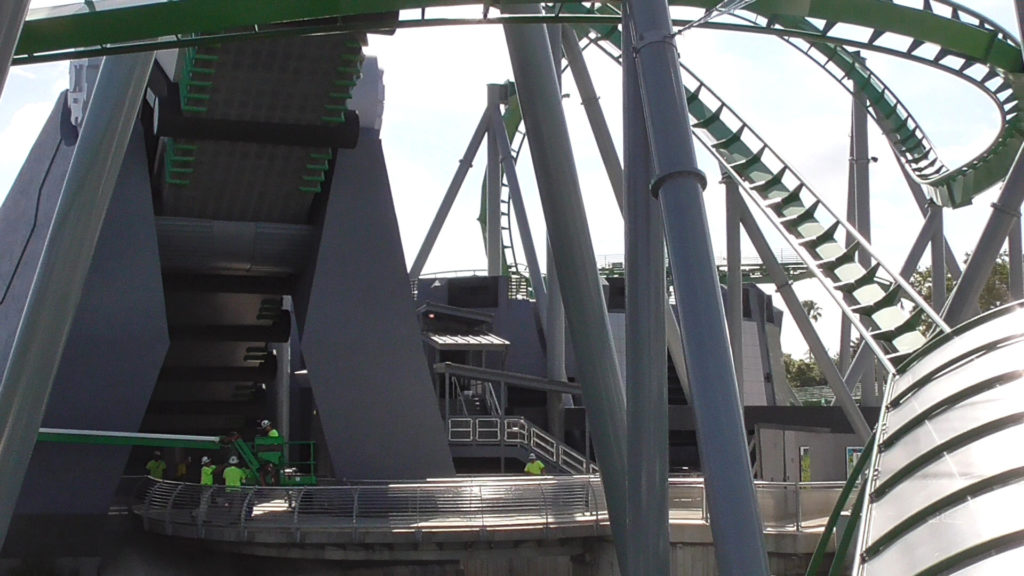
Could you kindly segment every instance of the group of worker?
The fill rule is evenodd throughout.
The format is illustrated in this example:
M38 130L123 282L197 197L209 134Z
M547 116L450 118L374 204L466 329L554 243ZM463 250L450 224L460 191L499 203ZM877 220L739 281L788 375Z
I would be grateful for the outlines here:
M216 465L209 456L203 456L200 461L200 486L214 486L219 478L226 487L241 487L246 480L246 471L239 466L240 461L237 455L232 454L224 465ZM152 459L146 463L145 468L151 477L158 480L164 480L167 465L163 458L160 450L155 450ZM259 423L260 431L265 437L274 439L272 444L280 444L280 435L269 420L264 419ZM191 462L191 457L187 457L178 463L176 473L175 480L184 482L188 473L188 466ZM280 465L279 460L273 464Z

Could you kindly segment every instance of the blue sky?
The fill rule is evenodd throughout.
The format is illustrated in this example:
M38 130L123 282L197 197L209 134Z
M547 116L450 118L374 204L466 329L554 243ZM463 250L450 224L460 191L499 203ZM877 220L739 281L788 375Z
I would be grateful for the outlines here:
M393 36L371 36L368 52L379 56L387 92L382 133L407 259L412 260L485 105L486 83L500 83L512 78L502 30L496 26L401 30ZM695 29L678 37L682 58L822 194L834 208L845 211L850 103L850 96L814 64L787 45L774 38ZM968 160L988 144L999 121L994 106L975 89L939 71L868 52L868 63L913 112L949 166ZM12 68L0 102L0 198L4 197L57 94L68 86L66 63ZM871 168L873 236L887 263L898 269L922 221L882 134L872 125L871 154L880 158ZM565 107L597 255L622 254L622 224L571 77L565 78ZM475 219L479 210L479 189L484 161L482 155L476 161L425 271L485 269L483 245ZM586 57L617 144L621 130L621 89L618 66L594 49ZM972 249L995 194L991 191L978 198L973 206L946 213L947 235L957 255ZM704 195L716 253L724 254L724 202L715 161L701 149L698 158L711 183ZM838 339L838 312L822 289L812 281L798 282L797 292L822 304L825 314L818 324L830 349ZM522 157L519 170L537 246L543 249L543 220L528 158ZM1017 33L1012 0L977 0L970 6ZM800 354L807 348L788 321L783 343L785 350ZM33 7L67 2L36 0ZM770 234L779 248L785 243Z

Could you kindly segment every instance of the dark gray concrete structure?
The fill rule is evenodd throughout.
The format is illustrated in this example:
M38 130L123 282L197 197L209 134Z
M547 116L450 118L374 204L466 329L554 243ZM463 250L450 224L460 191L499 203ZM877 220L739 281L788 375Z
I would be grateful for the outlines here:
M371 479L421 478L454 474L441 419L421 345L384 158L377 132L363 129L357 149L340 152L308 296L297 295L303 349L336 477Z

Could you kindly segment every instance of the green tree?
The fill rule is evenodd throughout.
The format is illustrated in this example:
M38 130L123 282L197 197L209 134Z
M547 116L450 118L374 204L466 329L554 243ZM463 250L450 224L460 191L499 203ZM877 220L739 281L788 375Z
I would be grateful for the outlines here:
M807 300L802 300L801 305L808 316L813 322L819 321L822 311L819 305L813 300L809 299Z
M1006 251L1000 253L995 262L991 273L980 294L978 304L982 312L1001 306L1010 302L1011 298L1009 291L1009 257ZM926 266L916 270L909 280L911 285L927 302L931 303L932 297L932 266ZM951 293L955 283L951 275L947 273L946 280L946 286L947 296ZM923 333L928 334L932 328L932 322L924 320L920 329ZM965 265L970 257L970 252L964 258Z
M795 388L817 386L822 386L827 384L826 380L818 365L809 354L804 358L798 359L787 353L783 355L783 361L786 372L786 376L790 385Z

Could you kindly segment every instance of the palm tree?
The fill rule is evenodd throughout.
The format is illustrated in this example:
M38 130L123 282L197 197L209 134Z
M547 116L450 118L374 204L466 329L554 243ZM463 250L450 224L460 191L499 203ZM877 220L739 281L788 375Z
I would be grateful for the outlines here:
M813 300L802 300L801 305L810 319L815 322L821 318L822 311L819 305Z

